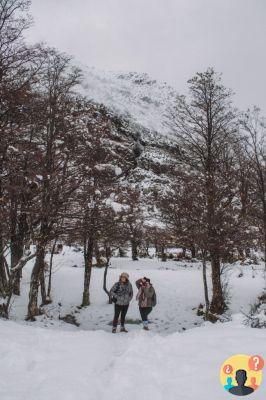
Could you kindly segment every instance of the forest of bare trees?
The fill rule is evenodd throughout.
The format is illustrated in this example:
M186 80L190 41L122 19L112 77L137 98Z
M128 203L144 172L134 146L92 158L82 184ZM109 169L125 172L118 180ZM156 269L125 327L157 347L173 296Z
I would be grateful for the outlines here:
M223 314L227 307L221 273L222 263L230 263L237 257L249 257L252 250L263 250L266 265L266 127L264 119L257 106L243 113L233 106L233 93L223 85L221 76L212 69L196 74L188 83L189 95L177 97L174 109L169 110L169 122L172 135L166 140L160 139L160 132L155 133L158 138L152 144L140 127L130 123L128 118L116 114L103 105L91 101L80 94L78 89L84 75L68 55L42 45L29 46L24 39L24 32L32 22L28 16L29 2L25 0L0 0L0 316L8 317L12 295L19 295L23 268L29 260L34 259L30 283L27 319L32 320L41 312L41 306L51 302L51 272L48 279L45 272L47 250L55 248L57 244L79 245L84 253L84 289L80 296L80 306L89 306L91 272L95 258L97 265L105 267L113 251L122 251L130 246L133 260L149 255L149 247L155 247L157 255L166 260L168 247L179 247L190 251L191 256L211 265L212 286L209 312L216 315ZM147 152L154 148L165 155L167 161L163 164L147 157ZM149 184L141 184L149 176Z

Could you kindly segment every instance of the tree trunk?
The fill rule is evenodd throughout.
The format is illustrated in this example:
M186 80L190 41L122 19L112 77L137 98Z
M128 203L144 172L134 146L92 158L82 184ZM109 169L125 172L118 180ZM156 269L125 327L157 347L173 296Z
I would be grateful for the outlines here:
M209 143L208 150L209 154L206 172L207 178L206 182L207 200L207 213L208 235L208 247L210 254L212 273L212 299L210 307L210 311L214 314L223 314L226 308L226 303L225 305L221 282L220 265L220 255L219 250L220 246L219 235L218 237L215 221L216 214L215 213L215 189L213 165L211 153L211 146Z
M196 258L197 255L196 248L194 245L192 245L190 251L191 249L191 254L192 258Z
M204 293L206 309L205 318L208 319L208 317L210 305L208 291L207 275L206 260L206 255L204 251L203 254L203 258L202 262L203 268L203 275Z
M22 210L18 221L18 225L15 224L13 232L11 236L11 269L18 264L19 260L23 257L25 240L27 229L26 213ZM20 295L20 283L22 276L22 269L16 273L15 280L13 288L13 293L16 295ZM17 219L17 215L14 215L14 219Z
M266 205L264 208L264 269L266 273Z
M32 271L31 278L29 295L28 312L27 319L30 320L34 321L36 316L40 314L40 311L38 305L38 293L40 278L41 271L44 269L45 249L45 245L43 244L38 244L37 246L35 263Z
M13 243L13 248L11 251L11 268L13 268L19 261L23 255L23 244L21 247L19 243ZM13 289L13 293L16 295L20 295L20 287L21 275L21 271L17 271L15 278Z
M99 248L98 243L95 243L94 247L96 262L96 266L100 268L102 267L102 262Z
M7 277L5 264L4 253L4 246L2 233L1 229L1 225L0 227L0 296L5 297L8 283L8 279Z
M7 301L5 307L7 315L6 316L8 319L8 315L12 297L14 290L13 292L13 288L16 272L22 270L23 268L27 263L30 260L36 256L36 253L33 253L21 258L16 266L15 265L13 269L10 273L9 283L8 296ZM14 270L15 268L15 272Z
M138 247L137 243L135 239L133 239L131 240L132 254L132 260L134 261L138 261Z
M250 248L246 248L245 251L246 257L249 258L251 257L251 252Z
M145 243L146 257L150 258L149 250L150 244L151 243L147 242Z
M39 279L41 291L41 295L42 301L41 305L45 305L49 303L47 300L46 288L45 281L45 275L44 266L40 271Z
M55 252L57 240L55 240L53 244L50 257L49 270L49 278L48 282L47 297L47 301L51 302L51 289L52 275L53 257Z
M18 245L17 224L17 220L18 208L16 196L13 194L11 195L10 204L10 242L11 264L11 269L15 266L16 266L20 258ZM20 294L20 289L18 283L18 276L17 278L18 272L15 277L14 288L13 287L14 293L15 294Z
M167 260L167 256L165 252L165 247L166 246L162 245L161 250L161 260L162 262L166 262Z
M109 304L112 304L112 299L111 301L110 293L107 288L107 276L110 260L111 253L110 248L111 247L107 247L106 250L106 261L104 273L103 286L103 288L108 297L109 300L108 301Z
M220 258L218 253L213 250L210 255L211 259L212 275L212 286L213 292L212 299L210 307L210 311L214 314L223 314L226 309L227 308L225 303L224 300L223 292L221 283L220 264Z
M90 283L92 267L93 253L94 242L92 238L90 238L86 244L86 248L84 252L85 267L84 272L84 284L83 297L81 306L84 307L90 305Z
M6 296L7 284L7 278L4 260L4 245L3 230L2 221L3 213L2 215L3 207L1 203L3 196L2 184L1 179L1 175L0 177L0 297L4 297ZM2 167L0 171L1 173L2 169Z
M15 267L16 266L23 255L23 241L18 237L20 236L14 233L11 237L11 269ZM16 295L20 295L20 283L22 270L16 272L13 289L13 293Z
M156 238L154 242L155 252L156 256L157 256L159 252L159 248L157 239Z

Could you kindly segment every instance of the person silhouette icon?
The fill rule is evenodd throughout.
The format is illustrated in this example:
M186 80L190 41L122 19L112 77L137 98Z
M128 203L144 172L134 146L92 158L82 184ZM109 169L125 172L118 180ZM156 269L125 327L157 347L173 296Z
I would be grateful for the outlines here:
M224 389L227 390L231 389L231 388L235 386L232 384L232 377L228 377L227 379L227 383L228 384L224 385Z
M258 385L256 383L256 377L251 377L251 382L250 387L252 387L255 391L258 387Z
M240 369L241 370L237 370L236 373L235 378L238 385L231 388L229 390L230 393L236 395L240 396L244 396L252 393L255 390L251 387L245 386L245 384L247 380L247 375L246 370Z

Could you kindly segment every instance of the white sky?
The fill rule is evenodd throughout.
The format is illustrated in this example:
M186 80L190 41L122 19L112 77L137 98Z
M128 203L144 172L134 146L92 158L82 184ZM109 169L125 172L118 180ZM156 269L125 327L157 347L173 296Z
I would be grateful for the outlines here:
M110 70L148 72L153 78L170 83L181 93L186 92L186 82L195 72L204 70L211 65L219 72L223 72L224 83L235 91L236 95L235 99L236 105L243 109L255 104L261 107L266 116L266 0L32 0L31 12L35 20L35 25L28 33L28 40L33 41L41 41L71 54L80 62L104 70Z

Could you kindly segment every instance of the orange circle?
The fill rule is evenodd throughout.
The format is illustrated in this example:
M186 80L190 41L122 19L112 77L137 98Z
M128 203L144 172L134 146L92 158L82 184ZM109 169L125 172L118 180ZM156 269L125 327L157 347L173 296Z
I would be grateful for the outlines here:
M232 374L233 370L233 368L230 364L226 364L223 368L223 372L228 375Z
M264 365L264 360L261 356L257 355L254 355L250 357L248 363L250 370L257 371L259 371L263 369Z

